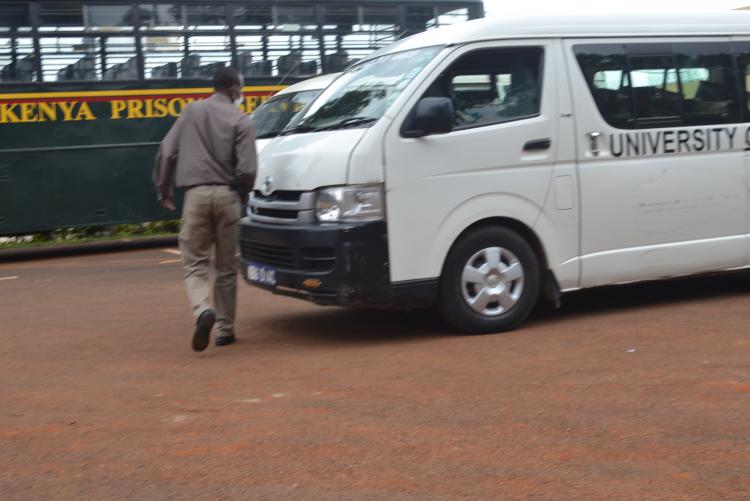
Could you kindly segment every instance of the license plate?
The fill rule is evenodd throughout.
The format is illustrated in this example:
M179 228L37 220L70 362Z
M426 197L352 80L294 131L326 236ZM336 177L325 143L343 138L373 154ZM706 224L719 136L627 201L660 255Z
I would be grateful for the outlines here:
M268 286L276 286L276 272L275 268L255 263L249 263L247 269L247 276L249 281L255 283Z

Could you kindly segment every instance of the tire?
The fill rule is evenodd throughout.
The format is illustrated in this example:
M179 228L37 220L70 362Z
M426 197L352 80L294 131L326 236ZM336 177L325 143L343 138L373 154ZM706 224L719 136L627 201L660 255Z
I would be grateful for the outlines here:
M529 243L515 231L502 226L486 226L469 231L454 246L447 257L440 283L440 307L445 320L454 327L467 333L482 334L513 330L526 319L536 304L540 289L540 266L536 255Z

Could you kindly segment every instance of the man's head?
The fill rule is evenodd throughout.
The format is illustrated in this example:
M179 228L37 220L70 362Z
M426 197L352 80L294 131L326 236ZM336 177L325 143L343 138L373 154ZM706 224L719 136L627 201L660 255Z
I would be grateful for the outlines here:
M214 88L216 92L221 93L227 96L236 103L241 102L242 96L242 88L244 84L243 76L235 69L230 67L225 67L220 69L214 74L213 81Z

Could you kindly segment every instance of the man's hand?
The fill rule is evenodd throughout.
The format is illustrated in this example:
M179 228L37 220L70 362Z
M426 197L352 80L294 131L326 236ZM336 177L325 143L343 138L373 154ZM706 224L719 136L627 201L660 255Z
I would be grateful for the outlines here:
M174 202L171 198L161 198L159 202L162 207L169 210L173 210L172 211L176 209Z

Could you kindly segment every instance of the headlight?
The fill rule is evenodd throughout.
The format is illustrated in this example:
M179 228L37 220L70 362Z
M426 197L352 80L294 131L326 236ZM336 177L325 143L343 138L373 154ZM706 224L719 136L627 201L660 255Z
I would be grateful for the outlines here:
M357 222L383 220L384 216L383 191L381 185L355 185L322 189L318 191L316 202L316 214L319 222Z

